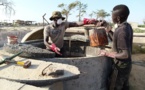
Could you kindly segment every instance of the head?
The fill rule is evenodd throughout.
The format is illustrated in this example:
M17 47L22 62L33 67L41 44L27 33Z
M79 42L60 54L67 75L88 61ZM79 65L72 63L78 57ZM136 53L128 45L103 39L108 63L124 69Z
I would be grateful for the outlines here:
M112 15L112 20L115 24L119 24L126 21L128 17L130 12L128 7L125 5L121 5L123 4L119 5L118 5L113 8Z
M56 25L60 25L65 18L63 17L60 11L54 11L52 14L52 17L51 15L50 19L52 22L53 20Z

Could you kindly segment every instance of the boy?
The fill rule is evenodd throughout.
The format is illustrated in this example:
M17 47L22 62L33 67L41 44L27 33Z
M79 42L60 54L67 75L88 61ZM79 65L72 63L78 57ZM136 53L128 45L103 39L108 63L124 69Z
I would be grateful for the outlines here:
M44 32L44 43L46 46L46 48L51 50L55 52L57 56L60 56L63 51L63 36L64 38L65 30L69 27L76 27L81 26L87 24L94 24L95 22L95 20L93 19L88 19L86 18L82 21L84 22L72 22L62 21L66 18L61 15L61 12L58 11L54 11L52 14L52 16L50 18L51 21L53 21L53 23L45 27Z
M101 51L101 55L107 56L113 58L114 58L114 65L116 70L114 70L112 76L115 76L116 73L116 77L112 77L115 78L111 80L110 90L129 90L129 84L128 82L129 76L131 69L131 64L132 60L131 57L132 49L133 35L133 31L131 25L127 23L127 19L129 15L130 12L128 7L125 5L118 5L114 7L112 13L112 19L114 24L117 24L117 27L114 32L113 37L113 52L111 52ZM114 80L115 82L112 81Z

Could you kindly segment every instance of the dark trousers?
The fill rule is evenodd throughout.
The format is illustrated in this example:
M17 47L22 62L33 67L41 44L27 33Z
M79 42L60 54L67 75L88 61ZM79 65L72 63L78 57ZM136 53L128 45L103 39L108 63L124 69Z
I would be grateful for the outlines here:
M130 63L128 64L127 65L125 68L121 68L115 65L114 68L114 69L111 76L111 80L110 84L111 82L110 86L110 90L129 90L129 77L131 70L132 65Z

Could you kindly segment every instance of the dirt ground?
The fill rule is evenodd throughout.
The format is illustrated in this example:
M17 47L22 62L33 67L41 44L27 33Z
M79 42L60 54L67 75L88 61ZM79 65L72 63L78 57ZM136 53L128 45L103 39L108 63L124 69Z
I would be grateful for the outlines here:
M135 54L133 55L132 56L133 61L132 68L132 69L130 77L130 90L145 90L145 54Z

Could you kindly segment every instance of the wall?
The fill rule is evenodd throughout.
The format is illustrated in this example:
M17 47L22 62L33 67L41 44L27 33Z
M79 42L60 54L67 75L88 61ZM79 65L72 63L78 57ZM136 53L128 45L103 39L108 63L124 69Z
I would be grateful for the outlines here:
M107 82L108 78L111 68L111 59L109 59L105 57L84 57L80 58L59 58L47 59L44 60L48 61L57 62L67 64L73 65L78 67L81 73L80 77L78 79L67 81L64 82L64 90L107 90L107 86L108 86Z
M22 31L18 30L20 31L14 30L12 31L0 31L0 47L7 43L7 36L10 35L16 35L18 38L18 42L20 42L22 38L23 38L25 34L29 32L31 30L24 30Z

